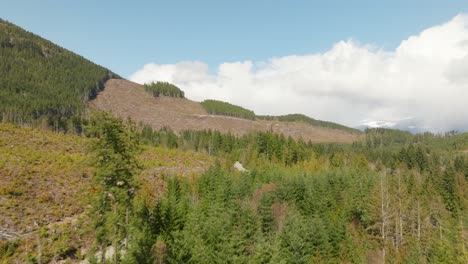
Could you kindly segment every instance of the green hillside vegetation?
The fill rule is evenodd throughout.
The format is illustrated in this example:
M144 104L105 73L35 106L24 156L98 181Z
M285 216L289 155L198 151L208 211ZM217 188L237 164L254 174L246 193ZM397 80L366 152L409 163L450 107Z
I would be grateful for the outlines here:
M167 82L151 82L153 83L146 84L144 85L145 91L156 97L163 96L167 96L179 98L185 98L184 93L181 89L174 85Z
M426 133L413 135L409 132L391 129L375 128L377 129L370 129L366 130L366 147L376 153L390 153L397 154L403 147L411 145L417 145L419 147L446 154L452 152L462 153L468 149L468 133L459 133L450 132L443 134L438 134ZM387 161L391 159L388 157L379 157L383 161ZM385 148L385 152L381 150Z
M331 122L318 120L314 119L302 114L287 114L289 115L274 116L270 116L266 115L262 116L256 116L256 118L263 120L273 120L287 122L303 122L309 124L313 126L325 127L329 128L342 130L355 133L360 133L362 132L357 129L351 128L346 126Z
M20 148L50 148L66 153L90 144L95 147L87 149L94 165L74 161L83 159L84 153L70 157L68 153L58 160L57 166L78 170L76 176L61 176L62 179L84 179L83 189L92 188L88 200L69 195L64 199L45 198L44 203L51 203L43 209L61 212L53 207L54 203L63 202L75 206L77 211L104 210L99 214L83 214L77 223L44 228L30 239L0 243L0 260L8 262L46 262L55 259L89 259L100 263L102 248L113 245L122 253L117 256L118 263L361 263L369 262L422 263L466 263L467 257L463 232L467 220L468 190L468 155L464 152L468 147L468 133L440 135L429 134L413 135L391 130L368 130L365 141L348 144L312 144L264 132L238 137L211 131L187 131L178 135L169 130L154 131L147 127L137 128L105 115L104 120L94 119L89 123L94 130L85 129L89 139L46 132L47 136L59 142L61 138L75 142L63 145L45 140L41 131L8 127L3 128L5 141L0 147L6 165L3 180L23 181L14 186L26 186L30 181L50 186L49 177L38 176L34 171L46 171L48 175L63 175L44 168L41 161L31 162L30 151ZM0 198L6 198L10 205L6 207L9 217L20 208L30 206L24 201L30 194L9 184L1 184L5 187ZM11 137L38 138L34 141L17 139L24 147L11 147ZM15 225L20 226L32 221L27 219L37 215L24 213ZM231 168L237 159L249 170L242 173ZM137 161L137 166L118 161L121 159ZM204 172L214 158L218 160L208 171ZM35 165L19 170L22 163ZM101 205L99 197L106 197L107 201ZM119 178L108 177L115 171ZM79 168L88 176L80 176Z
M401 131L376 129L367 131L367 141L351 144L310 144L294 141L298 148L305 150L300 159L289 163L282 159L289 151L280 136L262 132L239 138L208 131L202 132L187 132L179 137L167 131L141 133L143 141L178 148L193 148L216 155L230 161L241 160L250 171L239 173L219 163L198 178L167 178L165 191L154 204L135 201L134 233L129 236L135 239L123 261L132 263L325 263L465 263L468 257L464 248L464 226L467 220L467 205L468 155L461 151L468 148L468 133L440 135L429 134L413 135Z
M253 163L258 160L265 161L265 160L286 165L291 165L306 160L311 157L313 150L312 144L294 140L290 137L287 138L282 135L275 134L270 131L266 132L255 132L239 137L229 134L223 134L218 131L184 131L179 136L169 130L165 129L158 131L153 131L150 127L146 126L140 131L140 141L146 144L176 149L189 149L215 156L222 156L232 161L240 160L244 163L248 162Z
M253 120L255 119L255 113L252 111L244 108L240 106L234 105L226 102L215 100L204 100L201 104L209 114L218 115L222 115Z
M71 130L77 123L78 118L85 110L85 104L89 99L94 98L103 87L105 81L111 78L119 78L116 74L44 39L10 23L0 19L0 113L3 122L13 122L21 124L35 124L48 126L58 130ZM75 117L74 125L70 117Z

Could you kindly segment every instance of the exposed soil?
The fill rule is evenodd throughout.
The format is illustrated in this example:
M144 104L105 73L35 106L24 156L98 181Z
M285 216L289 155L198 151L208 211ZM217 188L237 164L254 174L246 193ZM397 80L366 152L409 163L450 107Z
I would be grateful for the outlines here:
M231 133L237 135L242 135L254 131L266 131L268 130L298 139L301 138L307 141L316 142L352 142L360 139L361 135L357 133L353 133L345 131L309 125L301 122L285 122L258 120L255 121L224 116L209 115L199 103L185 99L175 98L162 96L160 97L155 97L145 92L143 86L126 80L110 79L105 85L105 89L99 94L95 100L90 101L90 106L96 109L110 112L115 115L125 119L130 118L134 121L146 123L155 129L167 127L177 132L188 130L203 130L208 129L217 130L224 133Z

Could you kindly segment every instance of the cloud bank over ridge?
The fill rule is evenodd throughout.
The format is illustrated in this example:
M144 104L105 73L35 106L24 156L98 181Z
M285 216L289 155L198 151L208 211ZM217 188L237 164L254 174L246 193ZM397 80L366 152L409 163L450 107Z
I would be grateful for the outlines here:
M387 51L351 40L341 41L324 53L305 55L295 55L275 58L262 62L245 61L221 63L215 73L211 73L207 64L200 62L181 62L174 64L163 64L149 63L130 76L130 80L140 83L155 81L166 81L176 84L185 91L187 97L194 100L217 99L231 102L253 110L258 114L275 114L302 113L318 119L333 121L351 126L377 123L396 123L400 120L414 119L414 124L426 130L437 132L452 130L468 131L468 15L458 15L446 23L429 28L402 41L395 50Z

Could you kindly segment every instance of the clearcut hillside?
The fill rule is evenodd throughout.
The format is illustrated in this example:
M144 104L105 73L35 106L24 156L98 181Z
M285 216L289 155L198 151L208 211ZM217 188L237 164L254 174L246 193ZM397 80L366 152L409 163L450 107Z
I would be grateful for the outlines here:
M107 81L102 92L93 100L89 102L90 107L95 109L109 112L116 116L126 119L130 118L134 121L149 125L154 129L169 128L177 132L188 130L217 130L223 133L230 133L236 135L242 135L256 131L269 131L296 139L302 139L306 141L317 142L353 142L361 139L361 132L342 126L346 129L340 129L340 125L336 124L337 128L333 128L316 124L312 124L303 120L290 118L257 118L253 120L231 116L210 114L200 103L183 98L164 96L154 96L144 90L144 86L122 79L112 79Z

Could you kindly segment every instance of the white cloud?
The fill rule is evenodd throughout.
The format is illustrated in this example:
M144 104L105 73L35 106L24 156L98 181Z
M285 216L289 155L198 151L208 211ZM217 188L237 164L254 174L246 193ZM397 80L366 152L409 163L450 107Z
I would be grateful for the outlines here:
M328 52L317 54L274 58L264 62L254 62L250 61L221 63L214 74L210 74L207 64L200 62L184 62L162 65L151 63L146 65L131 76L130 80L140 83L155 81L166 81L176 84L186 92L187 97L195 100L216 99L228 101L251 109L260 114L272 114L303 113L315 118L337 122L352 126L362 125L362 119L368 122L386 120L399 120L411 116L418 120L419 125L434 131L443 131L453 129L468 130L468 15L458 15L448 22L428 29L403 41L394 51L386 51L350 40L337 42Z

